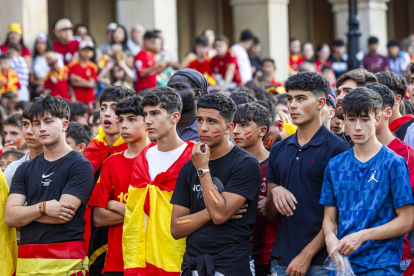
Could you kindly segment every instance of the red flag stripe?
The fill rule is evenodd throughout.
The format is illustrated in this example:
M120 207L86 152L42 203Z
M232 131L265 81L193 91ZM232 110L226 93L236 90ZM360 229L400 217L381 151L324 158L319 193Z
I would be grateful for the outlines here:
M18 252L18 258L28 258L51 259L83 259L86 255L85 247L84 246L84 242L78 241L73 242L69 242L49 244L34 244L20 245Z

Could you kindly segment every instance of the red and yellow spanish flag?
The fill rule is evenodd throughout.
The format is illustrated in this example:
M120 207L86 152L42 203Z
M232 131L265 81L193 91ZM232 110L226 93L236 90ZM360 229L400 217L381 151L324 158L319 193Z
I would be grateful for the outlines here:
M129 188L129 197L126 206L124 223L122 244L124 263L124 275L145 276L168 276L170 275L179 276L181 271L181 265L186 246L185 239L175 240L171 235L170 229L172 210L172 205L170 201L175 186L179 171L186 162L190 160L194 142L188 140L187 146L180 158L165 172L158 174L152 182L148 170L148 163L145 157L147 150L157 144L153 142L144 149L134 162L133 172L131 178L131 184Z
M84 155L92 164L94 171L94 175L98 169L99 169L103 162L108 156L118 152L125 151L128 147L121 137L116 141L112 147L109 147L105 139L105 134L101 125L98 130L98 135L89 143L88 147L84 150Z
M16 228L8 228L5 222L5 205L9 192L7 183L5 178L3 172L0 171L0 268L1 274L6 276L10 276L14 274L16 267L17 253Z
M12 69L8 69L8 70L5 74L1 69L0 72L0 83L2 82L5 77L6 81L5 85L0 88L0 94L2 94L6 92L11 91L15 93L17 93L19 88L20 88L20 84L18 76Z
M42 276L64 276L62 275L75 276L88 275L88 258L82 241L75 241L71 242L67 242L48 244L32 244L20 245L18 255L16 276L29 276L33 275Z

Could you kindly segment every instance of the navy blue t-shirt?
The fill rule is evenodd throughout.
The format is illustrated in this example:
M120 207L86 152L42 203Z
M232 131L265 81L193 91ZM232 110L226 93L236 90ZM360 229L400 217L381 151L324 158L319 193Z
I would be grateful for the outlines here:
M94 186L93 171L91 163L84 157L76 151L71 151L66 155L57 160L51 162L46 160L43 153L19 166L13 177L10 190L10 194L21 194L25 196L29 206L37 204L43 201L55 200L59 201L62 194L68 194L79 198L82 202L72 219L68 222L63 224L46 224L34 221L25 226L21 227L21 244L44 244L74 241L83 241L83 236L85 224L84 217L84 213L87 202Z
M319 200L322 188L325 168L331 158L349 149L349 145L334 134L332 134L323 124L309 142L301 147L297 141L297 135L295 134L279 142L272 147L269 158L268 171L267 175L269 183L273 183L283 187L290 191L296 198L298 202L292 216L288 217L281 215L278 216L278 229L271 255L271 259L277 260L280 265L287 266L316 236L322 228L322 224L324 212L324 206L319 204ZM322 265L328 255L326 247L316 254L312 260L311 265Z
M354 155L353 148L332 159L327 166L320 201L322 205L336 206L339 212L338 239L341 239L351 234L365 229L374 228L385 224L397 217L396 209L408 204L414 204L407 165L405 160L383 145L380 151L367 162L361 162ZM356 275L401 275L399 264L401 259L403 246L403 235L394 238L383 240L374 240L363 243L359 249L349 256L353 270Z

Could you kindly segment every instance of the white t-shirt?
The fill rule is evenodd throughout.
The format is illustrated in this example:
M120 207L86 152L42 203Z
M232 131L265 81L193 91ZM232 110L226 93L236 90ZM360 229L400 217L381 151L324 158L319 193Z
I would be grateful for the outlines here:
M152 181L154 180L157 175L163 172L166 172L182 154L187 146L187 143L185 143L172 151L164 152L158 150L158 145L152 147L147 150L146 154L146 158L148 163L149 171L150 176Z
M9 189L12 181L12 179L18 167L24 162L30 160L30 151L27 151L25 155L20 159L16 161L14 161L9 164L4 172L4 175L6 179Z
M243 47L238 44L234 44L231 48L231 51L233 51L237 57L238 65L242 81L243 84L251 80L252 80L252 70L250 60L247 52Z

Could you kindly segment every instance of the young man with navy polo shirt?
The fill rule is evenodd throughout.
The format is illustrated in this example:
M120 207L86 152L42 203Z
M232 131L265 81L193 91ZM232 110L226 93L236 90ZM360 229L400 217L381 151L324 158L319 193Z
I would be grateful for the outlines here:
M325 212L323 226L327 248L334 261L339 254L348 256L353 270L356 275L401 275L400 267L403 245L403 235L414 228L414 214L413 197L409 179L409 173L406 161L378 141L376 137L376 127L380 122L379 114L383 103L380 95L367 88L357 88L349 93L344 99L342 105L345 116L345 123L355 146L330 161L326 169L320 201L325 207Z
M329 92L329 82L322 76L313 72L301 72L290 77L284 85L287 92L288 106L293 122L298 127L296 133L273 146L270 153L267 176L269 182L268 195L266 203L266 216L272 220L278 219L278 229L271 256L271 269L272 275L328 275L328 271L322 267L327 255L322 227L324 208L319 203L325 168L331 158L347 150L349 146L324 126L321 120L321 111L326 103Z

